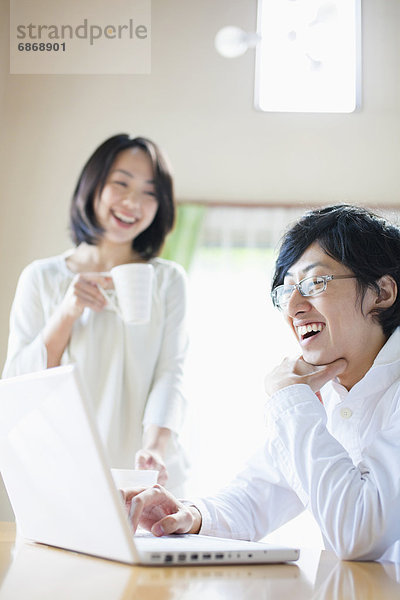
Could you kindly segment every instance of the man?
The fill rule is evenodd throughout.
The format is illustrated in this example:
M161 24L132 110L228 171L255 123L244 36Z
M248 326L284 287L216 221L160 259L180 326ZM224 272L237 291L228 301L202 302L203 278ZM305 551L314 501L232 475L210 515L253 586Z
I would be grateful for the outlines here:
M267 431L265 447L248 462L247 468L216 496L197 500L193 503L179 501L158 485L142 492L130 491L126 498L134 530L139 523L157 535L187 532L254 540L262 537L306 509L311 511L320 527L327 547L344 559L400 561L400 296L400 230L366 210L348 205L340 205L309 212L283 237L272 285L272 299L297 337L302 355L295 360L286 359L266 377L267 404Z

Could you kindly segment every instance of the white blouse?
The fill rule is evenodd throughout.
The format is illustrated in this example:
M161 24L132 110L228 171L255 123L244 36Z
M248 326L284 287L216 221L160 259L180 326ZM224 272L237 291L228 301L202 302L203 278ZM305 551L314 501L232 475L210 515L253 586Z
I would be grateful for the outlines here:
M108 452L111 467L132 468L136 451L142 447L142 428L152 424L170 429L173 433L166 455L166 465L169 472L168 489L179 490L184 479L187 462L177 437L183 423L186 401L183 390L183 369L187 349L186 318L186 276L183 268L171 261L156 258L150 261L155 271L150 323L144 324L126 324L112 309L106 308L98 313L87 308L75 323L69 343L64 352L61 364L77 363L92 399L101 436ZM68 269L66 262L69 252L62 255L35 261L24 269L19 280L11 312L8 351L3 378L45 369L47 365L47 354L43 339L43 328L62 301L75 274Z

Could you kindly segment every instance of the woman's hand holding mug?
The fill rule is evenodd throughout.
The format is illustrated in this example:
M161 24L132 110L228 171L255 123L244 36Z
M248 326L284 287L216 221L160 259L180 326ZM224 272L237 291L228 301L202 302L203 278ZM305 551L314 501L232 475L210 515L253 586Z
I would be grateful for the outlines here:
M110 307L117 312L121 319L127 323L144 324L149 322L151 315L152 293L154 273L154 269L152 265L145 263L130 263L117 266L111 269L108 275L112 282L116 293L116 302L112 295L106 292L111 288L106 287L99 283L99 290Z
M75 276L68 289L62 304L61 310L67 316L76 319L80 317L86 307L98 312L102 310L107 306L116 311L123 320L128 323L146 323L150 320L154 270L153 265L132 263L116 266L108 273L80 273ZM115 290L115 294L110 294L110 290Z
M79 318L86 307L98 312L105 308L107 302L100 290L99 285L104 290L113 288L114 287L112 278L108 275L97 273L80 273L75 276L69 287L62 303L62 311L67 315L75 319Z
M168 472L163 459L160 454L154 450L146 449L141 449L136 453L135 460L135 468L142 470L154 470L158 471L157 483L164 486L167 482L168 478Z

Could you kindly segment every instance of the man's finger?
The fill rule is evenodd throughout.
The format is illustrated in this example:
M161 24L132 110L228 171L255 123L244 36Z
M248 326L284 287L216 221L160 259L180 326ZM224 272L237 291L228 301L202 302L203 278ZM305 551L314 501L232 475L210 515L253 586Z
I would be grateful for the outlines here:
M120 491L123 493L124 499L126 503L130 502L135 496L141 493L146 490L145 486L140 488L138 487L131 489L128 490L124 489Z
M156 523L153 526L151 530L153 534L157 536L166 535L170 535L176 533L185 533L189 531L192 524L192 520L191 516L186 509L179 509L175 514L166 516Z
M326 366L331 378L333 378L342 373L346 369L347 365L347 361L343 358L339 358Z
M340 358L326 365L320 366L316 368L316 370L307 377L307 383L309 384L313 391L318 391L322 387L329 381L333 379L338 375L344 371L347 365L347 360Z
M155 486L144 489L144 491L137 493L128 492L127 497L131 494L131 506L129 514L129 518L132 524L133 530L135 533L138 526L144 509L150 505L154 507L159 504L164 492L162 488L156 483Z

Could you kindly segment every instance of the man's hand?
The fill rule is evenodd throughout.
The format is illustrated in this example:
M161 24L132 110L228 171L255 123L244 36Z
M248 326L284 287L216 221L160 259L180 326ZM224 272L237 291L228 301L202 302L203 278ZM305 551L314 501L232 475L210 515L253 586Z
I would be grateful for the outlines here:
M142 490L138 490L122 491L134 533L139 525L157 536L167 535L175 533L198 533L201 526L201 515L197 508L193 506L188 506L179 501L169 492L157 484L152 487Z
M279 390L294 384L304 384L309 385L314 392L318 392L326 383L336 377L346 369L347 363L346 359L340 358L329 364L318 366L307 363L302 357L295 359L285 358L282 363L273 370L265 379L265 389L268 395L272 395Z

